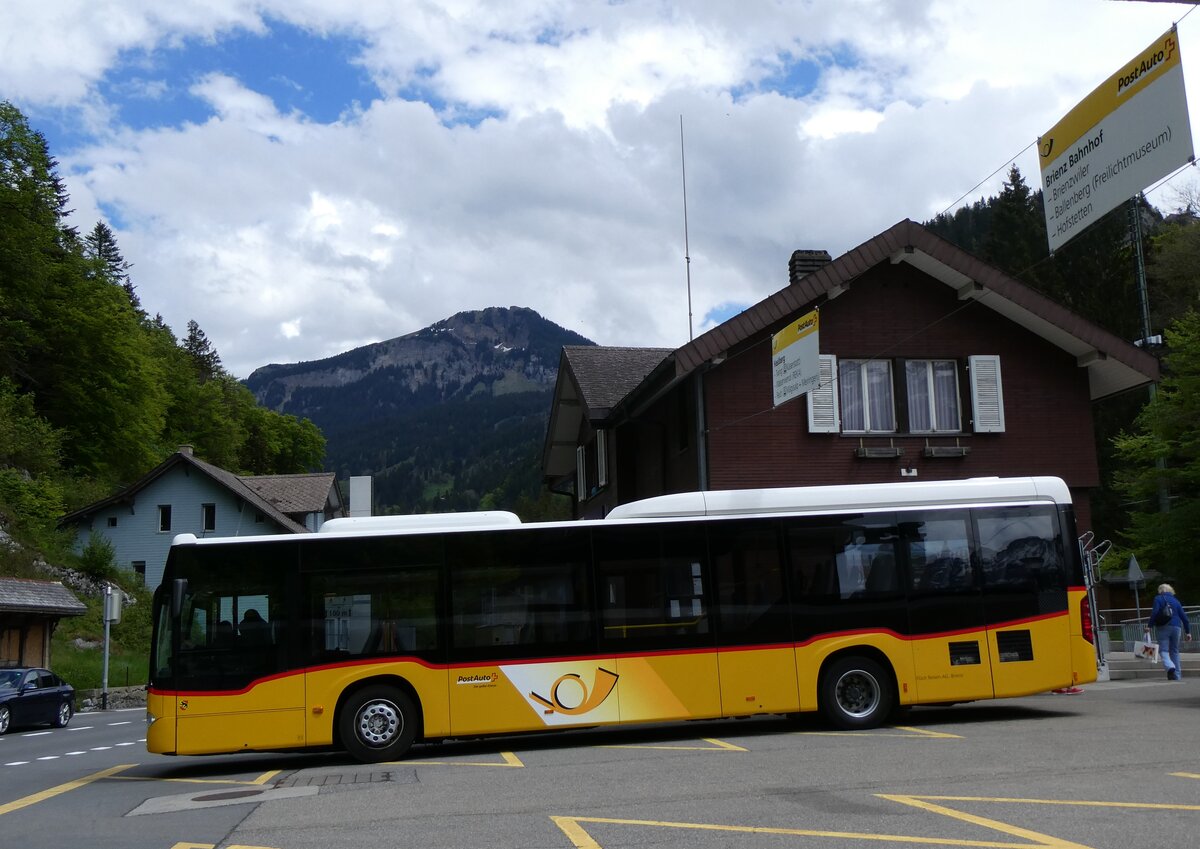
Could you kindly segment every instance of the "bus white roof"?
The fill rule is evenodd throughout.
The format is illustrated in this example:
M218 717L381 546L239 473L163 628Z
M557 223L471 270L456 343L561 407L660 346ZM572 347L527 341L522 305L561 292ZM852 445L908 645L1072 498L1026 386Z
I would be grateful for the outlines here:
M609 512L603 521L662 519L774 514L825 513L853 510L902 509L909 506L946 506L1014 502L1071 503L1070 491L1064 481L1055 477L989 478L959 480L689 492L658 496L618 506ZM292 538L301 541L324 537L464 531L522 527L527 528L590 524L593 520L525 524L515 513L504 511L478 511L474 512L337 518L326 521L317 534L303 534ZM173 545L236 543L280 541L281 536L215 537L200 539L187 532L174 537Z
M366 533L425 530L461 530L481 528L508 527L523 524L515 513L504 511L475 511L471 512L351 517L344 517L327 520L319 530L319 534L339 533L362 534Z
M1071 495L1065 482L1056 477L1033 477L1011 478L989 477L964 480L821 486L677 493L655 497L618 506L607 514L606 520L654 518L681 518L691 516L718 516L899 508L909 505L942 506L1018 501L1045 501L1063 504L1071 504Z

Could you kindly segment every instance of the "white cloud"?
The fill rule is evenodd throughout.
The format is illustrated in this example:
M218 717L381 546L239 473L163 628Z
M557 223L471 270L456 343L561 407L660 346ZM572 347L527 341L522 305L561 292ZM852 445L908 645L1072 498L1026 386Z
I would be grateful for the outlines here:
M678 345L723 303L749 304L787 284L787 260L795 247L824 248L836 255L905 217L925 221L967 192L969 200L997 190L1006 169L970 194L973 186L1026 147L1101 80L1167 28L1177 7L1073 0L982 4L949 0L765 3L545 0L330 4L316 0L214 0L201 4L59 2L52 8L24 0L4 5L10 25L0 31L0 88L22 108L73 111L91 143L56 152L84 230L105 208L119 220L118 238L144 305L178 330L195 318L238 376L266 363L316 359L417 329L460 310L521 304L604 344ZM121 62L188 43L219 44L233 31L265 33L274 22L356 39L362 51L349 57L370 72L386 94L325 124L280 105L228 68L169 80L148 71L112 96L148 98L172 85L202 100L212 115L201 122L125 128L98 83ZM680 159L680 115L685 128L692 311L689 323ZM1190 18L1180 26L1186 66L1200 31ZM1036 185L1034 158L1027 152L1017 162Z

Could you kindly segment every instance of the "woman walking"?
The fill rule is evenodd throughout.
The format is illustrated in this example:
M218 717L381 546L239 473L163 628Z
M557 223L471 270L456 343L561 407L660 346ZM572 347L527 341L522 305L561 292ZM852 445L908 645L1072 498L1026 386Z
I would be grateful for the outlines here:
M1180 649L1181 635L1186 635L1186 640L1191 641L1190 622L1181 602L1175 597L1173 587L1165 583L1160 585L1150 613L1150 622L1155 626L1160 653L1164 660L1168 680L1182 680L1182 670L1180 658Z

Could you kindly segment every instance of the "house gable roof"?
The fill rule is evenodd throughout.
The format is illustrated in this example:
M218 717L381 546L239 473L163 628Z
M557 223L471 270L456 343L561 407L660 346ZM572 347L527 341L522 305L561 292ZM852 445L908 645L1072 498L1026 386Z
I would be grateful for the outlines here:
M573 469L579 428L585 419L595 425L606 420L612 410L670 356L673 349L587 346L564 346L560 359L543 456L543 469Z
M595 427L644 407L699 368L766 332L773 332L803 312L849 288L865 272L884 263L906 263L956 292L961 301L971 300L1038 335L1074 357L1078 367L1087 368L1090 398L1095 401L1150 384L1160 377L1157 358L1078 315L1025 284L977 258L907 218L675 350L654 348L631 349L588 347L582 355L564 348L543 455L543 476L549 481L572 472L579 421L585 414ZM626 363L626 352L643 352L643 357ZM599 374L605 370L628 370L623 374ZM575 373L576 366L586 377L581 381Z
M64 516L59 521L60 525L77 523L108 507L133 502L137 494L177 466L185 465L202 473L235 496L255 508L290 533L305 533L309 530L302 524L292 519L282 507L260 491L259 487L281 497L281 503L289 505L296 503L298 497L304 505L312 505L310 487L314 490L323 482L324 492L317 507L310 507L302 512L319 512L323 510L334 481L334 473L319 473L311 475L295 475L243 477L196 458L188 447L176 452L134 483L117 493ZM290 479L273 490L270 481L274 478ZM301 483L298 479L315 479Z
M332 494L335 506L340 506L340 497L335 488L335 473L321 473L240 477L241 482L285 514L293 515L323 512Z
M55 616L77 616L86 612L87 608L70 590L60 583L54 582L4 577L0 579L0 612L11 613L34 613Z
M955 291L962 301L970 299L1034 333L1073 356L1080 367L1087 367L1091 400L1100 400L1156 381L1159 375L1159 363L1153 356L1078 315L1030 287L950 243L907 218L675 351L676 377L682 377L736 345L778 325L819 301L838 294L866 271L882 263L907 263Z

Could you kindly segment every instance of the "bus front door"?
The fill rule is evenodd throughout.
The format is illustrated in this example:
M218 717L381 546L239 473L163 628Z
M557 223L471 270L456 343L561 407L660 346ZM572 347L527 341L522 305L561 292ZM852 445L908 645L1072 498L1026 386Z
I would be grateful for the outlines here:
M174 714L177 718L177 754L202 754L246 750L271 750L300 747L306 744L305 721L305 691L303 674L279 674L279 670L288 668L282 656L285 647L276 640L273 631L265 630L262 635L239 636L239 641L224 645L217 641L192 648L185 646L180 652L182 680L190 683L175 694Z
M992 657L984 624L984 609L979 591L973 587L960 590L947 589L913 593L910 597L909 615L912 640L916 690L915 703L963 702L994 697L992 674Z

